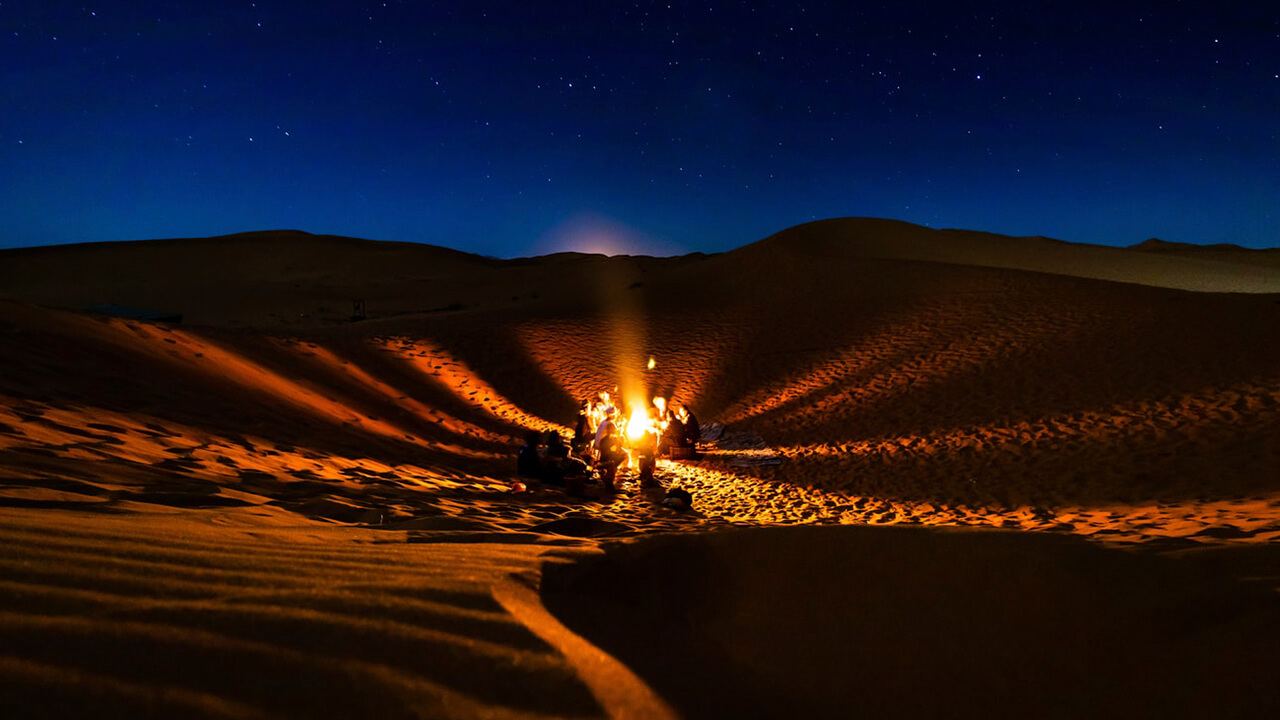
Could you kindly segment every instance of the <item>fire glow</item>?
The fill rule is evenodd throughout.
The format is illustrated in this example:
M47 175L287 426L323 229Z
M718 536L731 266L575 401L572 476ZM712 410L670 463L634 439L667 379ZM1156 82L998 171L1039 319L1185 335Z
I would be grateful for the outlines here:
M629 441L634 442L642 439L645 434L650 431L652 425L644 404L632 402L633 409L626 425L626 436Z

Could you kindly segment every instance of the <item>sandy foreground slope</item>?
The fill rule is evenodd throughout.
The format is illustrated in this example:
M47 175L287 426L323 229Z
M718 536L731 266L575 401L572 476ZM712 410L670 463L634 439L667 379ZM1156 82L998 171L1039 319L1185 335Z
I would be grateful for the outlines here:
M562 255L502 262L431 247L284 233L0 252L0 703L7 717L313 717L1258 716L1276 707L1280 645L1280 293L1280 274L1272 252L1158 247L1118 250L851 219L803 226L729 254L662 259ZM719 433L700 460L663 464L659 478L694 493L694 510L676 514L628 482L617 496L570 498L551 488L513 494L514 453L525 428L567 430L580 399L628 380L689 405ZM176 325L83 312L106 304L184 315ZM350 322L354 301L362 299L369 319Z

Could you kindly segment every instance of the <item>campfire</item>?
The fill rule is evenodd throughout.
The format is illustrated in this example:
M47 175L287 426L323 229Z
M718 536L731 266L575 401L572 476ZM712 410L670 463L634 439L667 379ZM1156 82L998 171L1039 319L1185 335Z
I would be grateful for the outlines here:
M640 396L618 403L612 393L602 390L595 399L584 403L575 435L575 449L594 452L595 460L599 458L600 440L608 434L616 434L628 458L624 465L639 463L646 452L677 459L693 457L700 431L697 421L687 407L680 405L673 411L666 398L658 396L648 400ZM649 362L652 368L654 362L652 357Z
M655 476L660 457L675 460L696 458L701 429L696 419L685 405L671 403L666 397L648 397L637 377L623 384L623 390L601 391L583 402L579 411L571 443L567 446L557 432L546 433L543 448L543 432L530 431L520 455L518 471L522 476L539 478L543 482L563 486L572 493L580 492L583 486L597 481L609 491L615 490L615 480L620 469L627 467L641 487L656 488L662 485ZM658 363L650 356L645 369L652 371Z

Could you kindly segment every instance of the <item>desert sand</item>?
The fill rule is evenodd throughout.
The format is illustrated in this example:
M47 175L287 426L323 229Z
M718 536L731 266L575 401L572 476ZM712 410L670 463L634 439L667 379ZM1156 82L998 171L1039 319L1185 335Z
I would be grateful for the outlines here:
M424 245L365 241L284 231L212 238L64 246L0 252L0 697L4 717L1269 717L1280 698L1280 252L1150 242L1122 250L851 218L803 225L726 254L664 258L561 255L502 261ZM580 400L626 381L694 408L707 429L700 459L661 462L659 481L692 492L693 509L677 513L625 476L620 493L571 497L553 487L514 492L515 456L525 429L569 431ZM130 316L123 308L183 317L179 324Z

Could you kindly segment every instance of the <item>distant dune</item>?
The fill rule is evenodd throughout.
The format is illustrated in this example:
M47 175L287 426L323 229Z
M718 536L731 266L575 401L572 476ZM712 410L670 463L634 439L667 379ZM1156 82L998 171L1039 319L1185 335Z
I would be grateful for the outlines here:
M1205 292L1280 293L1280 250L1249 250L1237 247L1161 244L1143 244L1130 249L1067 243L1042 237L1013 237L962 230L935 230L898 221L856 218L812 222L791 228L756 244L755 249L778 245L836 257L853 257L940 262L973 266L1005 268Z
M6 717L557 717L934 716L1265 717L1280 701L1280 351L1280 267L1277 252L1148 242L1123 250L852 218L808 223L724 254L661 258L571 254L500 261L442 248L278 231L198 239L76 245L0 252L0 702ZM689 404L705 425L701 458L660 464L658 480L693 493L692 510L674 512L625 472L619 494L514 487L515 454L527 430L570 432L581 400L615 385ZM142 319L120 309L182 316L181 324Z
M1155 238L1151 238L1132 247L1140 251L1182 256L1193 259L1210 260L1235 264L1256 265L1273 269L1280 266L1280 248L1273 248L1258 250L1245 248L1232 244L1220 244L1200 245L1163 241Z

